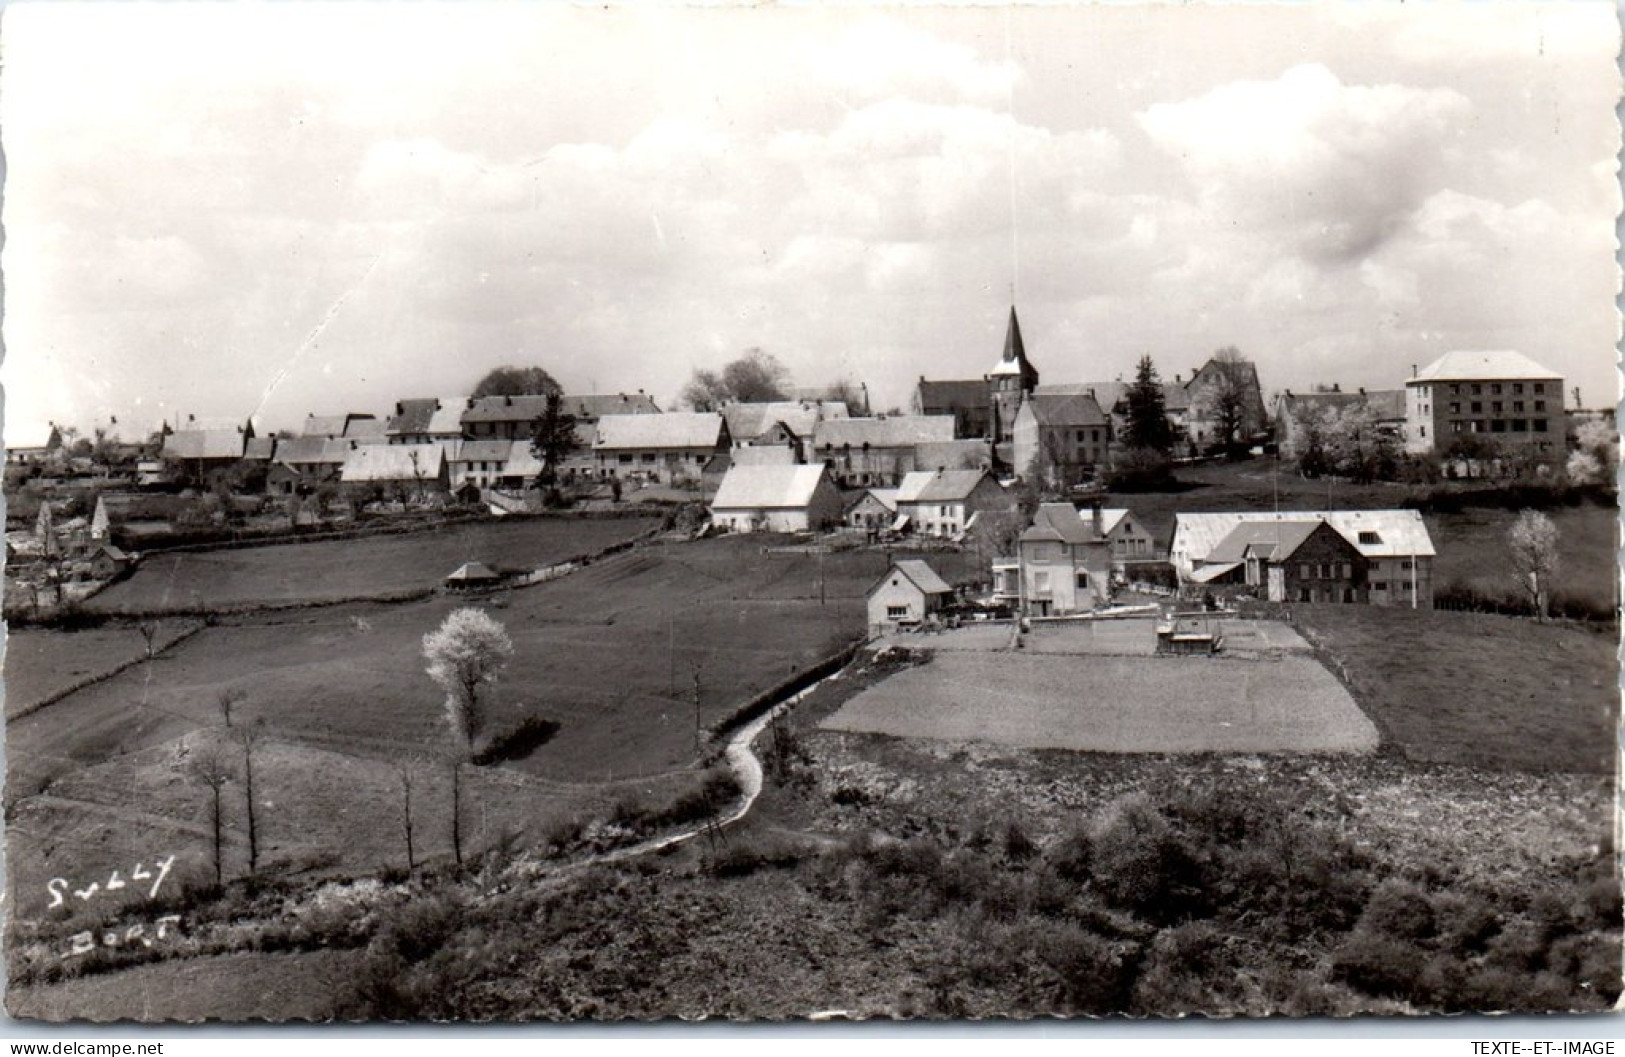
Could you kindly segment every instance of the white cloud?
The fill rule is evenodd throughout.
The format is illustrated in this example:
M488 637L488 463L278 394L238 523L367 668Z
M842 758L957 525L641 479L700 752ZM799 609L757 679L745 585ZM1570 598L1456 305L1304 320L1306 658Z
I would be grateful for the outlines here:
M805 56L806 65L816 82L842 92L857 101L874 101L899 96L919 99L999 103L1007 101L1022 79L1019 66L1007 60L987 62L968 47L950 43L889 18L869 17L850 27L833 46L809 48Z

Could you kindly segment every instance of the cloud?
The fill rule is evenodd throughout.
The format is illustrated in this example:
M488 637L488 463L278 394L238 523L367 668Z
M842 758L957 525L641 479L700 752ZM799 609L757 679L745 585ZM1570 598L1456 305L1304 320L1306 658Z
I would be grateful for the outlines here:
M967 46L951 43L888 18L866 18L848 29L834 45L807 49L804 61L815 83L834 89L857 101L867 102L899 97L930 101L965 101L986 104L1004 103L1022 81L1021 69L1011 61L986 62Z
M1155 105L1138 116L1142 128L1158 145L1179 159L1210 211L1256 228L1287 231L1303 254L1329 260L1356 259L1380 245L1436 185L1449 164L1448 147L1453 127L1470 117L1469 100L1451 89L1421 89L1396 85L1347 86L1323 65L1302 65L1289 70L1273 81L1232 82L1193 100Z

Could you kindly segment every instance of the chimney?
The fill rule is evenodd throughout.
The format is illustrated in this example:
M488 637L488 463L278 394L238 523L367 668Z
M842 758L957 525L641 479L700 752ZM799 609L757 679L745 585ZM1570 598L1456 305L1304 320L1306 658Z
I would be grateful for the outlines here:
M1411 376L1414 378L1417 374L1417 365L1413 363L1411 366Z
M1104 537L1103 524L1103 514L1100 500L1096 498L1091 501L1091 518L1094 535L1098 538Z
M511 395L504 397L504 407L512 407L512 399Z
M1341 393L1340 383L1333 383L1331 391L1334 393Z
M1364 387L1359 387L1358 392L1361 397L1366 396L1366 391Z

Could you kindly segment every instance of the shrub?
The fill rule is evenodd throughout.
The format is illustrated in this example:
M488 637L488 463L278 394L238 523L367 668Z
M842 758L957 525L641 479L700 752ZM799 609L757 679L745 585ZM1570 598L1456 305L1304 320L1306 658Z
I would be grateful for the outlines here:
M1359 928L1378 934L1402 940L1419 941L1431 937L1435 931L1434 911L1426 892L1413 882L1391 877L1381 882L1373 892L1360 919Z
M1230 1011L1237 1005L1237 997L1233 993L1237 977L1226 950L1224 936L1208 922L1193 922L1159 932L1150 947L1135 984L1133 995L1133 1011L1147 1015Z
M1129 1009L1140 949L1134 944L1110 941L1075 925L1059 924L1043 931L1037 939L1035 950L1038 959L1058 976L1062 985L1065 1005L1069 1013L1106 1014Z
M1189 915L1200 901L1201 883L1194 864L1169 821L1145 794L1136 792L1110 803L1097 818L1089 833L1089 875L1106 899L1155 921L1174 921Z
M731 836L706 862L707 871L716 877L736 877L745 876L764 868L786 868L798 865L805 857L808 850L805 844L777 834L754 833L746 836Z
M475 765L484 766L525 759L553 738L560 728L558 722L537 716L527 716L513 729L492 739L470 758Z
M1426 954L1414 944L1369 930L1356 929L1334 953L1332 964L1333 977L1371 995L1404 999L1411 997L1417 990L1421 971L1427 960Z

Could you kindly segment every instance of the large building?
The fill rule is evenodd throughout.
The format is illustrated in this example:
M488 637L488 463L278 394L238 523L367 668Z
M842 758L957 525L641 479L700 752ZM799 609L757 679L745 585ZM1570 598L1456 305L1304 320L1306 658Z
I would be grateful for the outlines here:
M1027 359L1015 308L1011 306L1004 349L1000 360L989 373L992 436L997 445L1007 445L1012 441L1016 417L1023 402L1039 385L1039 372ZM1003 454L1008 460L1009 454L1007 449Z
M1414 454L1448 454L1455 440L1465 437L1488 441L1507 454L1528 453L1545 460L1558 461L1565 457L1566 414L1563 377L1516 351L1450 352L1418 371L1406 382L1405 451Z
M1043 503L1037 508L1031 525L1023 531L1016 543L1016 557L996 559L993 565L995 599L1017 605L1024 614L1041 617L1058 616L1086 612L1111 599L1112 548L1105 525L1103 512L1097 509L1081 513L1069 503Z

